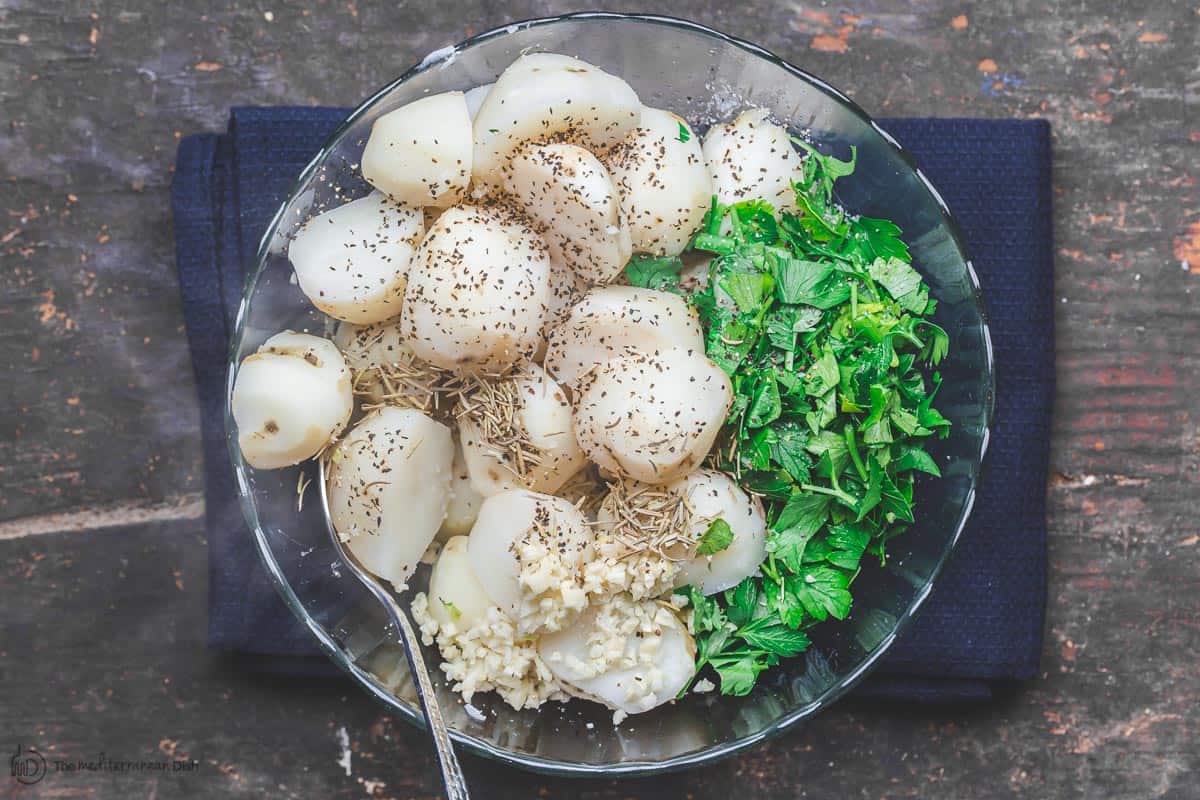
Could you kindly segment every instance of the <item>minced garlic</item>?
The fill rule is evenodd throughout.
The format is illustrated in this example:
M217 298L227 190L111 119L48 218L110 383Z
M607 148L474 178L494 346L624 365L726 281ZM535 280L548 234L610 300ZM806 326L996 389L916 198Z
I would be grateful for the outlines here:
M476 692L494 691L514 709L536 708L548 700L566 701L566 697L552 673L538 654L533 638L518 638L516 626L497 606L489 609L485 618L462 630L452 623L441 626L429 613L427 595L420 593L413 598L412 611L427 646L436 642L443 659L440 667L455 690L469 703Z

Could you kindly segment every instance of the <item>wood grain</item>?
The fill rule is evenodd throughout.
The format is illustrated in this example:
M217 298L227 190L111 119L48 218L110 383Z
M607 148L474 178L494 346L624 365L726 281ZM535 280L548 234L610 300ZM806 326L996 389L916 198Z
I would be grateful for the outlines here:
M4 784L9 797L435 797L436 775L424 739L346 685L256 679L203 648L206 552L193 504L201 486L197 413L178 300L167 192L178 135L223 127L229 105L244 103L346 103L373 90L427 52L499 23L585 7L561 2L380 3L326 2L200 4L143 0L96 4L0 0L0 363L7 372L0 384L0 594L0 746L35 745L73 758L186 756L202 763L196 773L50 777L33 789ZM1200 213L1196 185L1200 151L1200 9L1194 1L958 2L703 2L671 3L670 11L748 38L825 77L877 115L1045 117L1054 125L1058 383L1050 486L1050 606L1042 677L987 708L913 709L841 705L801 730L729 762L666 779L616 783L545 780L470 759L471 781L488 798L964 797L1199 798L1200 530L1193 507L1200 490ZM352 747L350 775L338 764L341 727ZM611 3L612 10L643 10L646 4Z

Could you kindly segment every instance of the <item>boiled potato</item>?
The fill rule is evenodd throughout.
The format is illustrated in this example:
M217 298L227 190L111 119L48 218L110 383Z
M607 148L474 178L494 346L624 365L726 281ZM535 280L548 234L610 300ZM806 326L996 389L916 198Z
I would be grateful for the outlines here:
M568 319L550 333L544 367L563 385L574 386L582 375L613 357L636 352L654 353L673 347L687 347L704 353L703 333L696 315L683 298L675 294L628 286L593 287L572 310Z
M626 714L642 713L676 698L694 674L696 648L693 638L671 608L655 601L633 601L625 595L618 595L585 611L574 624L558 632L545 635L538 641L538 652L559 681L574 695L601 703Z
M253 354L244 359L238 369L231 398L231 408L238 430L239 447L246 462L257 469L274 469L296 464L313 456L336 438L348 421L353 410L351 373L338 349L329 339L288 331L272 336Z
M542 340L542 328L549 301L550 259L543 241L516 214L496 207L455 206L445 211L430 230L413 258L401 319L401 332L418 356L439 367L468 372L483 369L501 369L534 356Z
M702 148L714 189L721 203L730 204L746 200L762 199L771 203L777 211L785 210L794 211L797 207L792 182L800 178L803 159L790 142L788 132L781 126L771 122L765 109L747 109L732 122L712 126L705 137Z
M468 552L468 539L464 536L455 536L447 541L434 564L430 577L428 592L430 615L442 626L452 624L461 630L466 630L485 618L488 610L493 604L471 567Z
M416 410L387 406L369 413L341 440L330 456L327 481L330 517L336 532L363 567L402 590L445 518L449 498L453 444L449 428Z
M568 141L600 154L619 141L638 126L642 107L635 92L625 81L583 61L562 55L546 53L531 53L516 59L501 75L481 103L473 124L475 146L473 167L475 178L498 185L502 183L502 172L517 149L529 142Z
M572 419L571 406L566 394L557 382L538 366L531 364L525 366L519 375L504 379L508 385L497 389L504 405L512 404L517 408L513 418L520 431L496 430L500 437L520 436L540 460L535 464L518 464L512 453L495 445L480 417L469 413L459 417L459 425L465 460L473 489L485 497L513 488L527 488L537 492L554 493L587 462L576 440ZM473 393L471 403L486 405L497 390ZM480 408L480 412L495 411L495 416L506 417L503 407L492 409Z
M579 570L591 557L592 537L582 514L566 500L521 489L503 491L486 499L469 536L468 551L471 567L490 599L516 621L522 634L557 628L572 614L586 606L587 598L579 584ZM522 555L528 552L537 556L528 562Z
M692 585L708 596L737 585L745 578L756 573L766 554L766 521L761 502L745 493L727 474L712 470L698 470L665 486L666 491L685 497L691 513L690 538L699 540L715 520L723 520L730 526L734 538L728 547L712 555L698 555L682 563L676 586Z
M477 115L480 107L495 83L490 83L481 86L477 86L465 92L464 97L470 118L473 121Z
M380 192L373 192L367 196L322 213L306 221L297 232L289 245L288 254L301 289L318 309L337 319L357 324L380 322L400 314L411 257L424 232L421 209L395 203Z
M665 483L696 469L707 456L732 403L732 388L727 375L700 351L690 348L672 348L653 354L637 353L608 360L582 381L574 414L576 435L586 456L604 470L653 484Z
M680 255L698 229L711 205L713 185L698 138L682 118L670 112L646 107L643 111L640 126L610 151L605 161L617 190L623 214L629 225L634 252L671 256Z
M460 436L454 436L454 455L452 463L452 476L450 486L451 491L445 517L436 538L443 540L456 536L466 535L473 525L483 498L471 482L469 469L465 460Z
M418 99L379 117L374 123L361 160L361 173L367 181L396 201L414 206L448 207L464 198L471 179L473 146L469 108L462 92L451 91Z
M341 351L354 376L354 390L372 403L387 402L428 411L433 405L440 374L437 369L421 361L402 337L398 322L394 320L365 326L358 326L343 322L338 325L333 340Z
M593 284L607 283L620 273L632 253L631 238L612 179L603 164L589 151L576 145L559 143L523 148L513 156L504 186L529 217L541 224L553 259L566 265Z
M550 296L544 328L544 345L548 345L549 338L556 329L566 322L576 304L580 302L592 285L577 272L561 262L557 262L552 259L550 273ZM536 359L540 362L545 358L546 346L544 346Z

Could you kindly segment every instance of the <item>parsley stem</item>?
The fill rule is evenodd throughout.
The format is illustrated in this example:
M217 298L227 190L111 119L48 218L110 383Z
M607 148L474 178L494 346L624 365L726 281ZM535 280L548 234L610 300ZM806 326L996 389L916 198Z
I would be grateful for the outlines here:
M698 250L703 250L721 255L727 255L733 252L736 248L736 242L733 238L705 232L697 235L694 241L694 248Z
M845 504L852 507L857 504L856 498L841 490L809 484L802 484L801 488L806 491L831 496L841 501Z
M862 480L866 483L869 479L868 471L858 451L856 441L856 437L853 424L846 424L844 431L849 453L854 464Z

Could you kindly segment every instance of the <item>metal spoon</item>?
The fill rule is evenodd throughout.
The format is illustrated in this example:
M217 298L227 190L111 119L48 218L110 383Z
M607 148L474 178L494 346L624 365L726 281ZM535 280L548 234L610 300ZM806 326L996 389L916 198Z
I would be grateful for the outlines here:
M341 560L370 592L386 609L399 636L412 674L415 678L416 690L441 768L448 800L469 800L469 792L434 691L428 670L420 652L418 638L410 620L390 591L385 588L376 577L366 570L344 545L332 523L327 493L325 460L318 457L318 474L319 494L328 534Z

